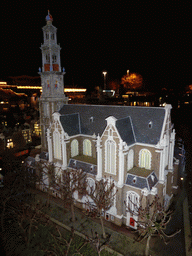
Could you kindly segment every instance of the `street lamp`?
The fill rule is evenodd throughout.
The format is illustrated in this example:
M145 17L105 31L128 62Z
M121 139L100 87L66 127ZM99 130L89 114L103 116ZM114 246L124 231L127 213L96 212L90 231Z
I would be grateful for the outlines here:
M106 76L107 72L105 71L103 72L104 78L104 90L106 90Z

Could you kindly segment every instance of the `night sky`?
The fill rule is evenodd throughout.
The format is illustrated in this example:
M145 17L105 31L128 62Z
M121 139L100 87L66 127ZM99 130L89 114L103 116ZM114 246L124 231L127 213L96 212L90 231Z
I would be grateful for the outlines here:
M58 28L58 43L62 46L61 55L61 66L66 68L65 85L73 84L89 88L93 88L97 85L103 85L103 80L102 71L106 70L108 74L107 80L120 79L125 74L127 70L141 74L148 88L183 88L187 85L192 84L191 73L191 47L192 43L191 34L191 17L192 10L190 1L112 1L27 1L4 1L2 8L1 19L2 17L1 57L2 63L0 79L6 80L6 77L24 75L37 76L38 69L41 65L41 52L40 47L43 40L42 27L46 24L45 19L48 8L53 18L53 25Z

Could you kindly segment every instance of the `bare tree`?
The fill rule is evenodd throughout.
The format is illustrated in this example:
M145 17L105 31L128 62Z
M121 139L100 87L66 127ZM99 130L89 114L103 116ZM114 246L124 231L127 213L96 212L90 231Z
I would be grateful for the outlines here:
M92 237L87 237L87 239L91 245L94 245L92 246L96 249L98 256L102 255L101 254L101 252L104 248L104 246L108 244L110 240L110 236L107 237L104 242L101 243L101 240L97 232L95 232L95 236L94 237L93 232L91 228Z
M147 256L149 255L150 241L151 237L154 236L158 236L163 240L165 244L168 244L168 239L173 237L181 231L182 230L179 230L174 233L170 235L168 235L163 231L165 230L168 223L170 222L173 212L169 210L165 210L164 203L161 203L159 197L157 196L153 199L151 203L149 199L147 197L146 202L146 206L142 208L142 202L143 196L142 196L138 205L138 202L135 203L131 201L131 198L128 198L129 202L124 202L126 206L126 210L134 215L138 215L138 219L137 221L135 220L137 224L137 228L136 232L138 232L139 236L138 235L137 241L141 241L145 239L147 239L145 254Z
M96 179L95 184L95 186L92 186L88 187L87 191L88 195L92 200L95 206L95 210L96 210L100 217L101 225L102 227L103 237L106 238L106 234L105 232L102 213L104 212L104 215L107 210L108 210L114 205L114 201L117 190L115 186L114 181L106 179L102 179L98 181Z
M51 189L54 189L55 185L56 173L56 168L54 164L46 161L36 161L36 166L35 166L37 177L37 183L38 185L44 187L42 188L46 188L47 196L48 196L47 203L49 206L50 202L50 197Z
M84 195L86 192L87 181L86 180L86 172L85 174L82 170L74 169L65 169L67 170L62 170L62 174L57 176L57 180L55 185L55 189L60 193L61 197L64 201L64 204L66 204L70 205L71 209L72 219L73 223L75 220L75 213L74 208L75 200L75 193L79 193L80 195Z
M0 201L1 223L1 228L3 232L5 226L4 223L7 219L9 219L12 213L12 208L13 208L22 204L26 202L30 199L30 189L33 185L34 177L33 173L29 172L25 165L21 163L21 161L14 156L14 155L9 152L8 152L3 155L3 161L2 168L4 171L5 175L3 181L3 187L0 191Z

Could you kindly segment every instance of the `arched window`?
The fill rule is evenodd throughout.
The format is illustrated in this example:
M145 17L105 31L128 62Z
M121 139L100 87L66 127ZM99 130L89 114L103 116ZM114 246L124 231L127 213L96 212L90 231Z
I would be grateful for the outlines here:
M109 173L114 174L116 173L116 145L114 141L112 140L107 140L105 145L106 149L106 157L105 161L106 163L105 167L105 171Z
M75 138L71 143L71 157L73 157L79 155L79 144L77 140Z
M147 169L151 169L151 155L150 151L146 149L142 149L139 154L140 159L139 160L139 166L142 167L146 168Z
M129 212L133 213L137 213L139 208L139 195L136 193L132 191L128 192L127 193L127 207Z
M127 161L127 170L129 170L133 168L134 164L134 151L131 149L128 154Z
M50 63L50 54L46 54L46 63Z
M92 152L91 141L87 139L86 138L83 142L83 154L87 156L92 156Z
M52 55L52 63L55 63L57 61L57 57L54 53L54 55Z
M53 138L54 150L54 158L59 159L61 159L61 149L60 136L59 132L55 131L53 134Z
M95 189L95 181L91 178L87 178L87 191L89 195L92 189L93 192Z

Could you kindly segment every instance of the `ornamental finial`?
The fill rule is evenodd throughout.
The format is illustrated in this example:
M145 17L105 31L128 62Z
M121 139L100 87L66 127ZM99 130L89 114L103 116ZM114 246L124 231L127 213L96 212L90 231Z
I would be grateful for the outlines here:
M51 22L53 21L52 14L51 16L49 9L48 11L48 15L46 17L47 24L53 23Z

